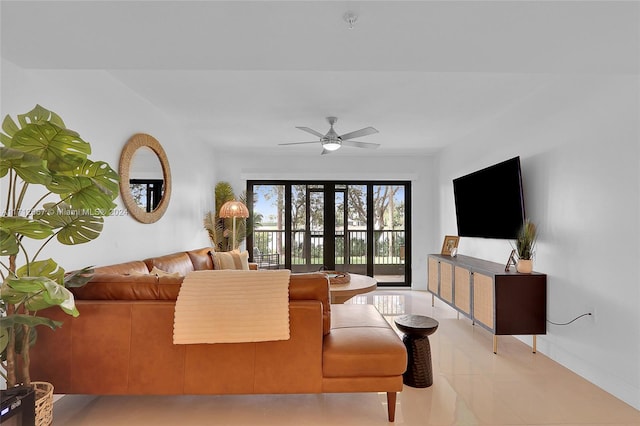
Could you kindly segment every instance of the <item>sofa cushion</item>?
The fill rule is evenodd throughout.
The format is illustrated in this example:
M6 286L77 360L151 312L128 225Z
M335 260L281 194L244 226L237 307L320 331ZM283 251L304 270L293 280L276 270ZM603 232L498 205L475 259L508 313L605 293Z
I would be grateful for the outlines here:
M211 255L213 248L209 247L187 251L187 255L188 255L193 265L194 270L213 270L214 268L213 259Z
M333 305L331 332L324 337L323 354L323 376L328 377L359 377L382 376L397 376L405 371L407 363L406 349L400 338L373 305L363 305L348 304L344 305Z
M246 251L241 252L235 251L229 252L213 252L214 269L219 270L249 270L248 257L248 252Z
M138 260L111 265L98 267L94 268L94 272L97 274L131 274L135 273L142 274L148 274L149 270L144 262Z
M144 259L144 262L147 266L148 270L151 271L155 267L165 272L174 273L176 272L183 276L195 269L189 255L185 252L180 252L157 257Z
M112 274L96 273L88 283L81 287L73 288L69 289L77 300L155 300L159 298L157 282L159 277L150 274L142 275L134 275Z
M152 270L150 272L151 275L155 275L158 277L172 277L177 278L183 276L178 272L170 272L164 271L154 266Z
M131 262L115 265L122 269L135 272L123 274L96 273L84 287L70 289L77 300L176 300L184 277L180 276L158 276L154 274L149 274L145 262L153 265L160 264L167 258L180 260L181 256L170 255L139 261ZM322 303L323 315L323 334L328 334L331 326L331 309L328 278L325 273L294 273L290 277L289 296L291 300L317 300ZM210 258L210 249L199 249L188 252L184 252L186 256L200 258L201 262L196 262L200 267L208 265L206 261L202 261L202 256ZM256 269L256 263L249 264L250 269ZM124 265L132 265L134 269L127 269ZM141 264L144 273L138 272ZM102 267L95 270L107 269L112 267ZM151 269L156 268L163 269L159 266L152 266Z
M99 274L95 274L89 282L83 286L68 289L73 293L76 300L176 300L184 277L146 275Z

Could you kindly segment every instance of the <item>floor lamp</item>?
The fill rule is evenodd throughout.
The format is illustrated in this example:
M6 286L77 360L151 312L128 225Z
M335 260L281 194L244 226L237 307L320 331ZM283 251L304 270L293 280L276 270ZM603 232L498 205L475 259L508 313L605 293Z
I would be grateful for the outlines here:
M236 236L236 221L235 223L237 217L244 218L249 218L249 212L247 208L243 202L233 200L225 202L220 209L219 217L224 218L232 218L233 227L232 242L232 251L236 248L235 242Z

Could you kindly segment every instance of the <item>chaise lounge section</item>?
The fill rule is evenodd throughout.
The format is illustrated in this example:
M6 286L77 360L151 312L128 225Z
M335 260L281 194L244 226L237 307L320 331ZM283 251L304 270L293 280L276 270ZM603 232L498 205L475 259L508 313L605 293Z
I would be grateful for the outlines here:
M50 309L46 315L65 324L57 330L41 329L31 353L32 378L53 383L58 394L139 395L254 394L364 392L387 392L388 421L394 421L397 392L402 390L402 374L406 368L407 358L405 346L381 314L371 305L330 305L329 282L323 273L291 274L289 285L290 340L277 341L175 345L172 341L175 303L184 275L194 270L215 269L210 247L158 257L96 268L96 274L88 284L74 291L80 316L73 319L57 309ZM175 276L150 274L154 267Z

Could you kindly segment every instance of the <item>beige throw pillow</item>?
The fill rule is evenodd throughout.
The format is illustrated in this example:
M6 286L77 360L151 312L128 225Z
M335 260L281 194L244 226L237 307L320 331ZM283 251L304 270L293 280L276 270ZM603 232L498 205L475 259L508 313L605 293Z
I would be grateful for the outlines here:
M155 275L159 277L164 277L164 276L177 278L181 276L179 272L171 273L161 270L154 266L152 270L151 269L150 274Z
M248 259L248 251L239 252L235 250L230 252L215 252L214 259L214 268L217 270L231 269L232 270L249 270Z

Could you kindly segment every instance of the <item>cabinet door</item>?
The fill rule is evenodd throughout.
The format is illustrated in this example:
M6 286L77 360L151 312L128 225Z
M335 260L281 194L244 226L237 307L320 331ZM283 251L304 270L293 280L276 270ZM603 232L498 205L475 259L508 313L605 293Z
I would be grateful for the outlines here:
M494 329L494 292L493 277L477 273L473 273L473 305L474 319L492 329Z
M455 307L467 314L471 314L471 274L470 270L457 266L455 268L455 284L454 289L455 299Z
M430 257L428 260L428 290L432 293L438 295L438 260Z
M440 297L447 302L452 303L453 301L453 269L452 264L444 262L440 262Z

